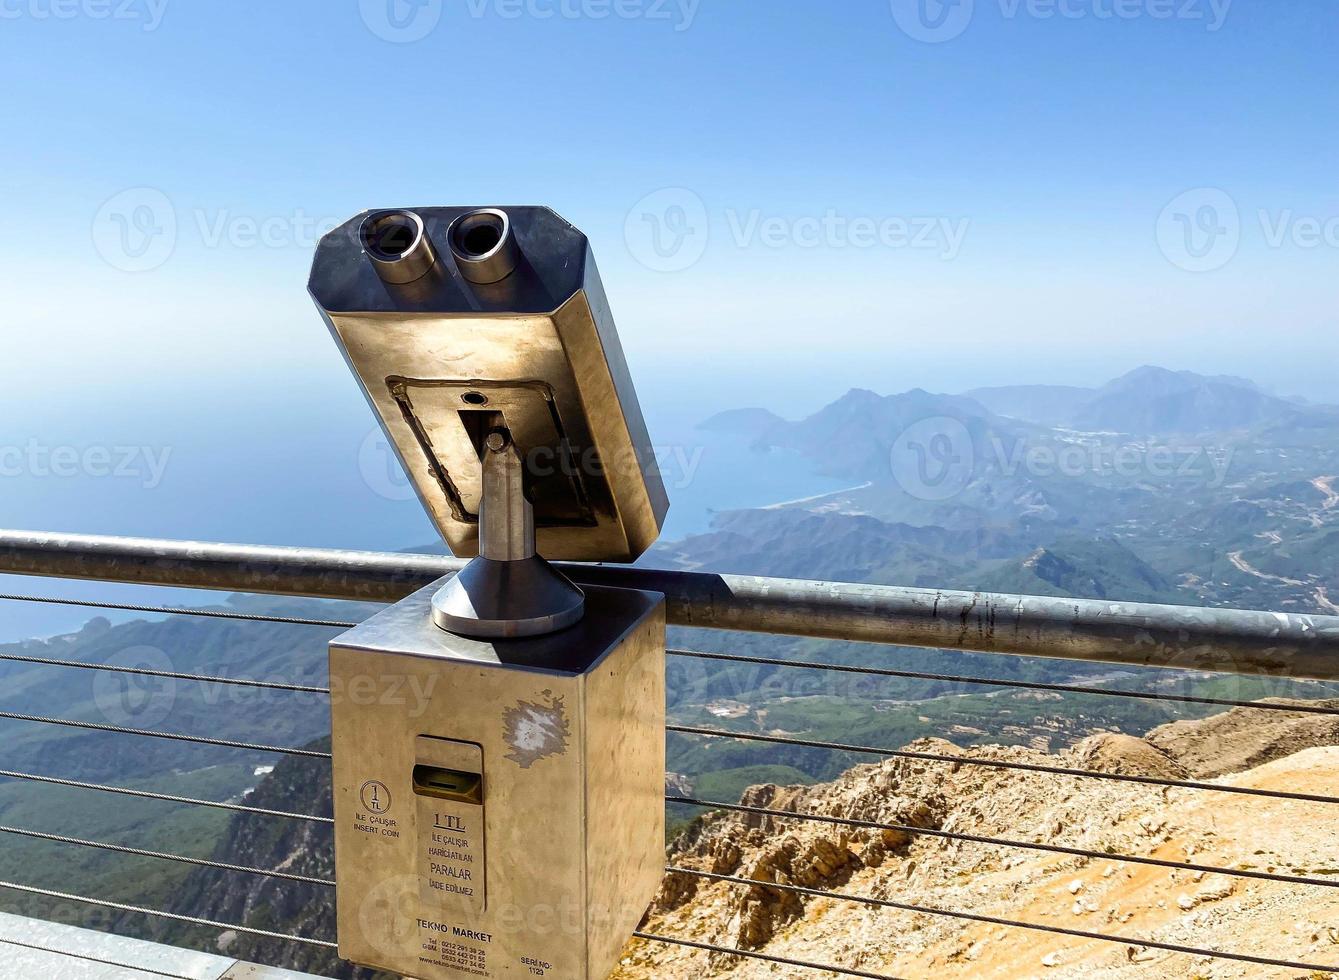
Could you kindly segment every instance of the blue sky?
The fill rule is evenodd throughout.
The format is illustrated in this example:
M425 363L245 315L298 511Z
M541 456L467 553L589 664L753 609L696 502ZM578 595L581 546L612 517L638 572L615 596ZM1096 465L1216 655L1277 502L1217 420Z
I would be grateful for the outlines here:
M591 235L655 440L672 441L712 411L757 403L792 417L817 409L849 388L957 390L1013 382L1098 383L1143 363L1250 376L1281 391L1338 401L1335 269L1339 254L1339 136L1334 48L1339 7L1326 0L904 0L745 3L740 0L230 0L0 0L0 120L7 234L0 237L7 343L0 370L6 405L0 449L22 447L29 471L2 484L8 526L331 545L403 548L432 536L416 503L366 471L373 422L304 289L317 231L370 206L546 202ZM161 481L146 465L126 480L53 478L24 447L132 447L173 454Z
M0 243L16 346L0 368L0 384L24 389L60 373L97 391L174 372L207 372L226 387L299 374L336 386L338 362L303 292L314 227L371 206L416 203L549 202L592 236L635 369L644 375L692 372L705 397L777 393L807 409L848 387L952 389L990 382L1100 379L1143 362L1255 375L1280 388L1325 396L1339 346L1332 281L1339 245L1333 41L1339 10L1327 0L977 0L942 9L937 0L743 3L733 0L343 0L207 3L179 0L1 0L3 176L13 233ZM1225 265L1190 273L1159 249L1159 216L1174 197L1203 188L1221 188L1240 213L1239 246ZM100 208L137 205L145 192L174 212L171 254L148 271L124 272L102 254L119 229ZM647 266L645 251L655 220L635 217L639 202L664 187L684 193L651 201L695 233L673 271ZM941 14L957 35L934 44L911 36ZM810 234L826 218L877 238L873 246L844 230ZM1319 244L1305 245L1302 220L1320 225Z

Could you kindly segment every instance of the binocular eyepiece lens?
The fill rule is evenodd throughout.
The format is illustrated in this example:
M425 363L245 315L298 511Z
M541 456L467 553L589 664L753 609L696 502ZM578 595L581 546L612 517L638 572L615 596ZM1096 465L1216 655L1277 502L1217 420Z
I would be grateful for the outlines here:
M386 283L404 285L420 279L438 262L437 255L420 216L412 211L381 211L369 215L360 226L360 243L378 276ZM459 215L447 229L447 242L461 276L470 283L485 285L501 281L512 273L519 259L519 248L506 211L494 208L480 208Z
M418 230L412 220L402 214L390 214L374 220L367 231L365 244L369 251L375 252L381 257L389 259L399 258L409 251L418 235Z
M465 231L462 236L462 250L470 254L482 256L494 249L501 240L502 230L498 225L490 222L479 224Z
M426 234L422 220L416 213L404 211L386 211L370 215L363 223L360 230L361 244L379 277L387 283L404 284L416 281L429 271L437 261L437 256Z
M462 276L470 282L478 284L491 284L506 278L515 268L520 253L506 212L495 208L481 208L464 214L455 219L448 230L448 243Z

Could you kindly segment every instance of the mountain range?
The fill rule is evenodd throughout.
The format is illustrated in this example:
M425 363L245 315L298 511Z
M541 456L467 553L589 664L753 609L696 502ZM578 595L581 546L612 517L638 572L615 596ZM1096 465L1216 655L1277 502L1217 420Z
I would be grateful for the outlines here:
M1228 376L1207 376L1188 371L1175 371L1144 365L1098 388L1059 386L1011 386L980 388L966 394L995 413L1047 426L1137 434L1192 433L1229 430L1330 414L1326 410L1268 393L1246 379Z
M736 452L830 475L850 488L814 497L719 513L709 531L657 545L643 561L668 567L913 586L1339 613L1339 411L1268 394L1247 381L1144 368L1095 389L1043 386L983 389L959 394L849 392L807 418L790 422L761 407L724 413L702 423ZM0 647L30 661L0 663L0 710L318 750L328 730L328 708L320 697L37 665L32 659L140 665L171 673L246 676L319 687L331 628L156 616L114 625L96 617L77 633ZM895 747L933 736L967 750L1066 753L1096 733L1140 735L1169 722L1204 718L1211 708L1067 693L1028 699L953 680L881 678L671 656L668 679L669 716L678 724ZM256 750L237 751L142 737L3 720L0 764L9 769L111 783L142 791L252 804L319 815L329 812L329 778L309 760ZM328 836L317 826L8 779L0 784L0 824L320 877L329 875ZM14 836L0 853L0 877L60 890L72 880L105 897L311 936L331 929L329 890L318 886ZM922 673L1092 684L1216 697L1323 697L1329 688L1280 678L1226 678L1185 671L1112 669L1104 665L674 628L670 647L859 666L905 664ZM799 787L838 781L863 758L850 753L673 733L668 741L669 779L677 794L731 802L759 784ZM234 956L341 976L353 975L326 953L270 940L95 912L65 903L0 893L0 908L226 951ZM373 607L236 596L222 611L357 621ZM670 813L673 832L700 839L699 810L676 805Z
M718 415L703 423L715 431L734 431L749 452L792 454L800 464L853 482L847 490L754 511L719 515L710 533L660 546L660 558L688 568L746 555L755 571L803 575L807 577L863 573L878 581L972 588L988 585L1051 593L1051 588L1080 588L1087 595L1333 612L1339 589L1339 563L1326 559L1326 548L1339 515L1339 409L1268 395L1249 381L1145 367L1095 389L1042 386L982 389L955 396L916 390L885 396L856 388L807 418L789 422L756 408ZM1123 558L1112 563L1080 552L1117 546ZM1095 562L1103 566L1098 577L1063 569ZM796 520L796 513L827 518L823 526Z

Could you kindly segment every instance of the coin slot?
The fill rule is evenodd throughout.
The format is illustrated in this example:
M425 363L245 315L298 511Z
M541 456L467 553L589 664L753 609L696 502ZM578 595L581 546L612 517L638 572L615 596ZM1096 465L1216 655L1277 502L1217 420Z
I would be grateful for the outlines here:
M415 765L413 772L413 786L416 794L457 802L482 805L482 774L464 772L425 765Z

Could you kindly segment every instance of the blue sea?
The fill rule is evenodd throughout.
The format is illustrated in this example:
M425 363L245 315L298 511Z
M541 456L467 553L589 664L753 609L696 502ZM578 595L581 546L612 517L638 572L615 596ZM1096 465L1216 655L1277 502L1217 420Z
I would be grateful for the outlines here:
M400 550L428 545L439 538L387 450L368 408L350 378L317 382L264 377L235 387L157 379L134 384L107 383L97 388L9 400L9 413L0 423L0 525L20 529L355 549ZM669 377L642 385L642 402L672 504L662 538L673 540L708 530L715 511L754 507L840 489L844 482L813 475L794 454L752 450L746 439L697 429L698 422L721 410L743 406L730 400L735 389L690 392ZM146 603L217 602L221 597L198 592L0 576L0 591ZM78 628L94 614L85 609L0 602L0 641L52 635Z

